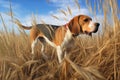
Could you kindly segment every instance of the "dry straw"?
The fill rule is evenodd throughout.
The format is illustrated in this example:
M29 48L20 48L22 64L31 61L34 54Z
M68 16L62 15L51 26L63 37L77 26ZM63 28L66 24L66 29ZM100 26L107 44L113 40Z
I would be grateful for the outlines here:
M29 35L22 30L19 30L19 34L14 32L14 30L10 32L7 27L9 27L5 24L8 23L4 21L4 17L0 14L0 16L3 26L4 30L0 30L0 80L120 80L120 30L120 22L118 17L119 9L117 6L117 1L115 0L104 0L97 1L99 0L93 0L98 4L94 6L96 7L92 9L91 2L88 0L86 0L87 5L89 9L92 13L96 13L95 10L96 9L103 11L103 18L101 26L103 30L96 35L95 35L91 38L85 35L84 36L80 36L80 38L74 39L75 41L75 45L70 49L66 58L65 57L62 64L58 63L57 57L55 49L51 47L48 45L46 45L45 52L48 57L48 60L44 59L41 54L40 49L41 47L39 43L36 47L35 58L33 61L30 55L31 51L29 39ZM67 11L61 10L60 11L65 17L65 19L68 14L72 15L72 9L68 6ZM13 13L12 10L12 6L10 3L10 8L11 18L14 19ZM78 9L80 9L80 4L79 6L78 0L75 0L75 4L77 5ZM56 19L59 20L61 19L53 14L51 16ZM36 21L35 17L31 17L33 18L32 22L33 22L35 26ZM21 25L21 23L16 19L14 23ZM112 23L108 22L111 21Z

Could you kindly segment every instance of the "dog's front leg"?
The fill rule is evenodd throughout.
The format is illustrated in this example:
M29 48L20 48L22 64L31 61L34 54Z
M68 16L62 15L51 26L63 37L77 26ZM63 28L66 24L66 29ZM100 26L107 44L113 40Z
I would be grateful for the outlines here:
M34 50L36 43L37 45L38 39L37 38L32 42L31 47L32 51L31 54L34 55Z
M59 63L63 62L62 61L62 50L60 46L57 46L57 54Z

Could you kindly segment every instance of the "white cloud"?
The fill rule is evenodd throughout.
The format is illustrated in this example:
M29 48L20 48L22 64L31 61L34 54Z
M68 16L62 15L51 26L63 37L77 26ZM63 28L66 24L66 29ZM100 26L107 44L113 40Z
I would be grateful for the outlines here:
M62 12L55 10L57 11L52 11L48 13L50 14L46 15L34 14L35 17L36 15L37 23L42 23L41 20L45 22L47 24L61 25L68 23L70 20L71 19L75 16L82 14L87 15L89 15L89 13L88 9L84 8L83 8L79 10L80 9L76 9L73 7L71 8L72 12L72 15L70 15L68 11L64 9L61 9L65 11L66 11L67 15L65 16ZM22 19L21 19L24 23L23 24L31 25L32 20L31 22L32 18L31 19L32 15L29 15L27 16ZM50 15L52 14L57 17L59 18L57 19L55 18Z
M44 15L36 14L38 15L34 14L36 17L37 15L37 22L40 23L42 23L40 21L42 20L47 24L62 25L68 23L68 20L69 22L72 17L73 19L73 17L81 14L88 15L90 14L88 9L86 8L81 8L80 11L76 5L75 7L75 1L73 0L49 0L50 3L53 3L54 6L58 8L57 9L52 11L50 11L49 10L48 15ZM22 20L27 20L27 24L30 25L31 23L31 18L30 20L31 16L32 15L30 15L26 17ZM51 14L52 14L57 17L60 19L58 20L56 19L51 16ZM68 9L68 5L72 13L72 15L70 15ZM65 15L61 12L59 11L61 10L65 11L66 15Z

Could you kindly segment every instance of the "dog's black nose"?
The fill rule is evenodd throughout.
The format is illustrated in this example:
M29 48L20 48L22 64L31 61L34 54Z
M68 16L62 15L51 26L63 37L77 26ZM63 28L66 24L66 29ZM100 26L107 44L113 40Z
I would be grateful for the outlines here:
M98 30L100 24L99 23L95 23L95 27L96 26L93 32L94 33L96 33Z
M95 26L98 27L99 27L100 24L99 23L95 23Z

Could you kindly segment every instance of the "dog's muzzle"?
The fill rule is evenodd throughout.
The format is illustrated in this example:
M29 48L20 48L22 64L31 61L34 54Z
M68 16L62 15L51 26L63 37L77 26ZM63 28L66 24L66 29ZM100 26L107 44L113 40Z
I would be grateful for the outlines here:
M95 23L95 27L96 26L93 32L94 33L96 33L98 30L100 24L99 23Z

